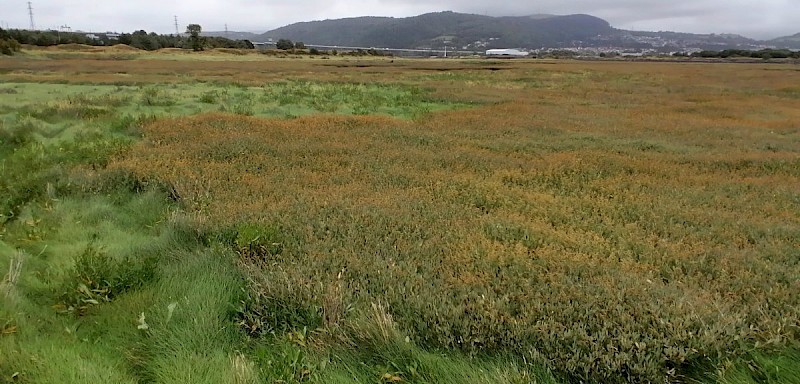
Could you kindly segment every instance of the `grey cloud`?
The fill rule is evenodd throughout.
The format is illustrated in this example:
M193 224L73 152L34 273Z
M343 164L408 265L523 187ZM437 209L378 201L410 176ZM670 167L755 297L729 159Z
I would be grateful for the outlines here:
M327 0L266 1L252 0L180 0L171 2L150 0L126 1L94 1L90 4L80 0L33 0L36 22L38 28L57 28L66 25L74 29L101 31L109 30L126 31L141 29L163 33L174 32L173 14L178 16L181 30L189 23L199 23L207 30L220 30L226 24L233 30L263 31L294 22L369 15L403 17L428 12L448 10L497 16L546 13L559 14L584 13L604 18L617 28L652 30L671 30L701 33L737 33L760 38L768 38L800 32L793 19L800 14L800 0L574 0L570 1L546 0L527 2L508 0L445 0L433 3L427 0L363 0L359 1ZM27 1L5 1L0 19L0 27L24 28L28 26Z

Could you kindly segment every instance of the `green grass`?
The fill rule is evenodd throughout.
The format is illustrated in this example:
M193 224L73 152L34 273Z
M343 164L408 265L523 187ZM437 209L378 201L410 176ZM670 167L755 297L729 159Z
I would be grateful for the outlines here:
M163 382L185 382L193 375L203 374L196 366L231 381L231 357L242 341L240 328L230 321L244 283L237 274L231 254L201 247L200 238L163 190L145 188L123 175L104 172L109 157L123 150L136 134L139 111L119 112L137 100L116 87L59 86L36 84L20 84L16 93L2 93L4 104L11 107L0 126L4 220L0 225L0 266L3 272L0 314L0 381L41 383L88 382L136 383L157 378ZM107 108L107 113L91 114L94 108ZM149 327L141 330L142 313ZM223 382L205 374L207 382Z
M301 115L308 110L313 113L334 113L360 115L375 114L381 114L404 117L418 117L429 112L457 107L457 104L442 102L427 98L422 90L409 86L385 84L324 83L305 81L294 81L269 84L263 87L263 93L259 99L263 103L289 108L289 113Z
M526 364L517 357L501 356L471 358L455 353L439 353L419 348L400 332L385 305L373 303L370 310L354 315L355 319L346 326L340 341L342 345L350 346L349 350L340 349L331 360L332 372L324 379L336 382L371 382L377 376L384 382L399 381L413 383L482 383L486 382L503 383L556 383L554 376L549 372Z
M739 362L731 373L726 373L720 378L720 382L726 384L751 383L755 382L762 383L776 384L781 383L795 383L800 382L800 367L797 363L800 359L800 349L796 346L793 348L780 353L770 354L764 354L762 353L750 355L751 359L745 362Z
M457 108L458 104L432 99L422 90L413 86L392 84L327 83L303 81L267 83L260 87L250 87L233 84L208 83L139 85L85 85L29 83L0 83L0 107L6 111L6 120L15 113L30 120L32 124L52 126L75 125L67 123L71 120L81 121L81 125L110 115L119 116L165 115L177 116L219 111L265 117L292 117L318 113L359 114L382 114L406 118L413 118L437 110Z
M46 209L36 208L26 209L17 220L4 228L3 241L17 244L18 250L4 252L0 257L5 265L13 260L22 262L22 271L17 282L7 288L14 293L5 297L0 316L16 325L16 331L2 338L3 350L17 352L2 355L3 378L19 372L19 379L29 382L69 382L92 381L135 382L135 378L125 376L123 367L126 363L118 341L135 336L134 313L128 313L133 317L117 322L112 328L96 328L95 305L99 308L108 304L103 300L95 304L88 304L83 317L66 310L61 296L78 292L78 276L73 275L75 262L90 243L94 243L117 260L143 253L158 253L164 245L146 252L145 247L152 247L153 238L128 227L115 214L97 221L83 215L112 204L107 198L94 198L87 201L67 199ZM149 199L149 205L165 206L150 196L132 199L131 205L142 199ZM117 309L113 315L120 317L127 315ZM29 235L34 229L39 235L35 239Z
M160 382L233 382L231 359L244 345L243 334L233 320L238 300L244 286L235 266L232 252L202 247L197 234L188 227L162 192L151 191L143 194L126 193L116 196L66 197L46 209L31 207L22 212L18 219L6 226L0 253L0 267L8 270L11 263L22 263L21 273L14 283L4 283L0 320L10 332L0 338L0 350L13 353L0 353L0 379L14 377L23 382L137 382L154 379ZM80 286L85 283L91 288L106 288L86 283L87 278L109 280L108 272L127 275L138 282L118 291L84 294ZM40 236L34 239L29 236L34 224ZM90 255L103 254L105 258L85 257L88 249ZM158 261L147 265L146 260ZM16 251L9 243L18 245Z

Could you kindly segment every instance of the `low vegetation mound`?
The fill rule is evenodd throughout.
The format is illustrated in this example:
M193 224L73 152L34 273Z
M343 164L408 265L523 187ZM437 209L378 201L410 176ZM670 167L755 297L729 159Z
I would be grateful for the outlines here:
M85 52L94 52L98 51L98 47L82 44L71 43L67 44L64 44L48 47L49 50L58 51Z
M116 44L111 46L107 49L114 51L131 51L129 52L141 51L140 49L133 47L130 46L126 44Z
M239 55L243 55L254 52L251 50L240 49L230 48L215 48L210 51L213 53L232 54Z
M181 48L162 48L156 51L159 53L187 53L191 51Z

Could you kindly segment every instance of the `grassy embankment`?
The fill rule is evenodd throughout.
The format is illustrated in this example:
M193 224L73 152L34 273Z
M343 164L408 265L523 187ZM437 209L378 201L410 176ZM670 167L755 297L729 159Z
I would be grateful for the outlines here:
M3 357L0 375L38 383L69 375L107 381L185 381L195 374L210 381L366 381L457 382L554 380L544 367L563 379L626 381L698 379L711 382L790 382L797 379L798 273L798 129L797 90L784 85L793 67L608 64L533 65L512 63L300 62L273 64L283 71L268 71L251 63L220 63L189 71L184 62L116 63L50 63L42 59L39 70L5 73L4 164L6 210L15 214L3 224L3 267L9 266L3 310ZM153 114L186 115L210 111L234 112L173 119L139 119ZM338 117L330 114L391 114L405 119L368 116ZM329 84L331 80L350 82L359 79L377 84ZM98 84L52 85L32 82L88 82ZM474 105L446 113L454 103Z

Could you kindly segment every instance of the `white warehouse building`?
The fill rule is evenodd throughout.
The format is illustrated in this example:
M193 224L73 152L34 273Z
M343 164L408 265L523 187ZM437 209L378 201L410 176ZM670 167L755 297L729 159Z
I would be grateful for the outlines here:
M486 51L486 56L493 56L516 57L523 57L528 56L528 53L521 51L517 49L490 49Z

